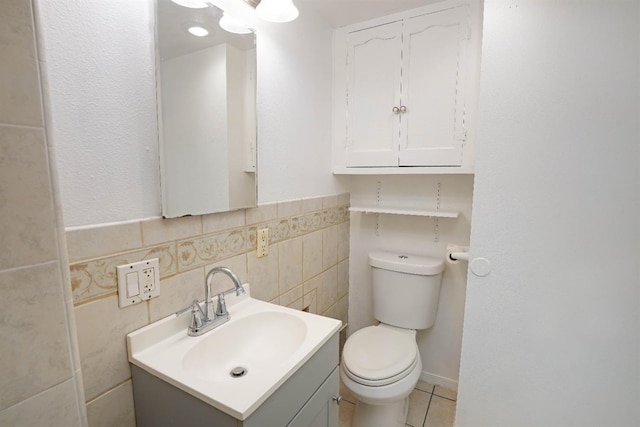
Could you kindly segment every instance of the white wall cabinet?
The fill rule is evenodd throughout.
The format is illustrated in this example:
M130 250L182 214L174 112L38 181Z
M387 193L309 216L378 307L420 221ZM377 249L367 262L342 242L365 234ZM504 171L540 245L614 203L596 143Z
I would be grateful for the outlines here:
M343 169L420 167L435 168L466 168L465 173L472 169L472 149L469 143L477 101L478 51L478 25L473 25L477 10L467 4L442 3L437 6L419 9L338 30L335 39L334 80L335 84L334 151L334 173L351 173ZM416 172L407 168L404 173Z

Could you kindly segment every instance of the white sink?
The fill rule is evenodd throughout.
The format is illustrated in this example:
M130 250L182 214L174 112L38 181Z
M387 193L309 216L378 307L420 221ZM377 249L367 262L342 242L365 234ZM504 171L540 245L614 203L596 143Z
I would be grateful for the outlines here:
M198 337L189 337L186 332L191 318L189 313L179 316L172 315L127 335L129 358L131 363L240 420L244 420L320 348L342 326L340 321L256 300L249 296L249 286L244 284L247 294L239 297L234 295L227 296L227 307L231 317L230 321Z
M207 380L222 382L237 382L239 376L251 375L255 372L272 369L279 365L287 363L289 358L300 348L306 338L307 328L306 323L298 316L278 311L263 311L243 317L230 323L227 328L221 328L213 333L209 334L185 354L182 363L185 370L195 376ZM234 374L230 373L235 369Z

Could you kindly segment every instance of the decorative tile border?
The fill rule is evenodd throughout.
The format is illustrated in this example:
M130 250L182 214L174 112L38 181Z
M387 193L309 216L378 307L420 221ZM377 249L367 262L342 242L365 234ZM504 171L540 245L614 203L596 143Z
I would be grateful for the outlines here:
M291 236L293 237L306 234L344 222L349 220L348 206L342 206L295 217L291 218Z
M71 286L73 294L74 304L117 292L117 279L116 266L152 258L159 258L160 272L160 277L164 278L176 274L177 270L175 244L170 244L112 256L70 265Z
M244 228L205 236L199 238L186 240L178 242L177 246L178 250L178 265L180 271L186 271L195 268L237 255L247 252L248 248L247 230Z
M348 198L341 195L336 198L345 204L327 208L325 202L325 207L317 211L307 212L293 216L267 219L267 223L259 224L249 222L249 225L171 242L165 244L74 263L70 265L71 280L74 303L79 304L100 297L117 293L117 285L116 266L157 257L160 261L160 275L161 279L252 251L256 250L256 229L269 227L270 244L275 244L329 227L349 221ZM167 221L166 225L170 227L175 223ZM301 206L306 199L298 201ZM329 198L318 197L318 201ZM256 216L255 208L251 215ZM289 210L292 214L297 211Z
M265 224L253 225L247 228L237 229L221 233L207 235L194 239L189 239L178 242L178 266L180 272L185 271L254 250L256 246L256 230L267 226L269 230L270 244L275 244L285 240L335 225L348 219L348 207L337 207L295 217L288 219L281 219Z

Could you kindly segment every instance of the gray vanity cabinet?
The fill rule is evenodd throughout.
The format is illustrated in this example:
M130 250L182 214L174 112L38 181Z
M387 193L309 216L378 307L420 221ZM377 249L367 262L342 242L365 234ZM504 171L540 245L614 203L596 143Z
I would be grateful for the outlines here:
M137 427L191 427L338 427L338 405L335 399L339 393L338 348L338 334L336 333L302 366L259 407L246 420L238 420L195 397L136 366L131 364Z
M333 372L294 418L288 425L288 427L338 427L338 420L339 414L337 400L338 393L335 391L339 389L339 372L336 367Z

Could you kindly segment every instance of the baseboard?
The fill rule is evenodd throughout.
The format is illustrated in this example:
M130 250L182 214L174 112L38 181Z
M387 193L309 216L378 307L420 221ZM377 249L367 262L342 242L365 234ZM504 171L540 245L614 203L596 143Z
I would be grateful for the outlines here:
M420 380L424 381L431 384L441 386L447 389L457 391L458 387L458 381L453 379L447 378L427 372L423 371L420 377Z

